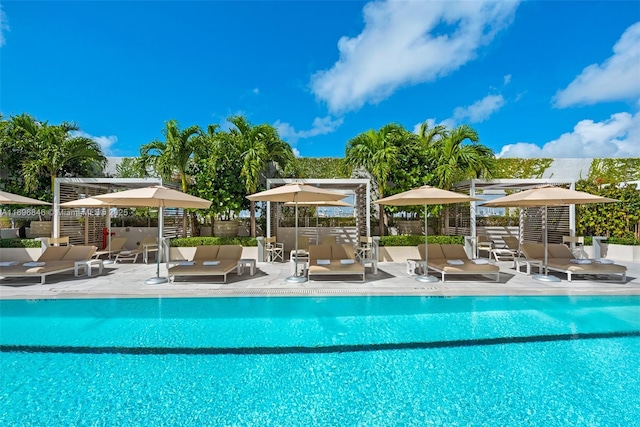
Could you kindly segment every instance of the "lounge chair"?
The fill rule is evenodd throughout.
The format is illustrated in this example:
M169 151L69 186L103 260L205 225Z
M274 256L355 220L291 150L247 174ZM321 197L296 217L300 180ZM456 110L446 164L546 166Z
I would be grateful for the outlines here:
M78 245L74 246L55 246L47 247L35 262L21 263L17 262L13 265L5 266L0 266L0 277L40 277L40 283L45 285L46 276L50 275L74 270L76 262L85 261L89 261L97 248L94 246L87 246Z
M497 282L499 278L500 267L490 263L485 259L484 261L470 260L467 255L463 245L447 244L429 244L428 249L428 269L441 273L441 280L445 282L447 275L480 275L487 276L494 275ZM421 259L425 260L425 245L423 244L417 246ZM476 262L485 262L477 265Z
M241 258L243 249L241 245L209 245L205 246L198 246L191 260L175 261L170 261L169 264L173 264L168 270L170 279L174 281L176 276L223 276L223 283L226 283L228 274L238 267L238 262Z
M496 261L501 261L501 258L505 258L509 260L515 260L519 256L518 243L518 239L514 237L509 236L505 236L502 238L506 247L500 248L492 248L490 253L490 257L493 256Z
M99 250L94 253L93 258L99 258L104 255L112 256L110 254L116 254L122 250L124 250L125 244L128 238L124 237L114 237L110 239L110 243L108 244L107 248L103 250Z
M555 271L567 274L567 279L570 283L573 275L620 275L620 281L625 283L627 267L613 263L605 263L601 260L578 260L567 246L563 244L549 244L547 248L547 256L548 270ZM526 259L532 259L544 263L544 244L538 243L524 242L521 247Z
M313 276L336 276L355 275L362 276L362 281L365 281L365 267L356 261L355 256L354 247L350 245L342 245L335 244L331 245L309 245L309 264L308 273L310 281Z
M115 262L121 261L132 261L132 264L136 262L139 255L144 255L145 251L145 245L150 245L157 244L157 238L148 236L143 238L139 244L137 249L133 250L123 250L119 251L116 255Z

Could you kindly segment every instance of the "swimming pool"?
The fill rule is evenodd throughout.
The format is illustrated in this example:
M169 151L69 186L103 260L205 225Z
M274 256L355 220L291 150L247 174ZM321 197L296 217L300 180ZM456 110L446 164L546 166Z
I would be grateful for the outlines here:
M388 426L405 425L529 425L552 426L583 425L637 425L640 408L640 297L467 297L445 298L411 297L131 299L0 301L0 425L292 425Z

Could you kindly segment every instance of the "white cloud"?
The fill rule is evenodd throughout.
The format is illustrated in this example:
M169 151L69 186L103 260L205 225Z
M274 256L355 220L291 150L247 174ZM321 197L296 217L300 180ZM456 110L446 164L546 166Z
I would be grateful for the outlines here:
M253 89L252 92L257 95L259 94L259 87L258 89L257 87Z
M495 112L504 106L507 103L502 95L487 95L486 97L478 101L467 107L459 107L454 110L453 119L458 122L468 119L469 122L474 123L482 122L491 116Z
M299 158L301 157L300 152L297 148L292 148L293 153L294 157Z
M281 137L291 143L295 144L298 140L316 136L328 134L334 132L343 122L343 118L333 119L329 116L321 118L316 116L312 124L312 128L308 130L296 131L295 128L288 123L282 122L280 120L276 121L273 125L278 131Z
M400 87L434 80L455 70L476 57L478 49L492 40L498 31L509 25L520 1L396 1L372 1L363 8L364 30L354 38L342 37L338 43L340 58L330 69L321 71L312 76L310 84L312 91L319 100L326 101L331 112L341 112L358 109L367 102L375 103L387 98Z
M448 129L452 129L456 126L456 122L452 119L446 119L438 123L436 121L434 118L430 118L426 120L426 121L428 125L428 128L432 128L438 125L440 125L444 126ZM423 122L421 122L414 125L413 132L415 134L419 134L420 128Z
M83 131L76 131L72 133L73 136L82 137L88 138L98 143L101 147L105 155L111 155L112 153L111 147L116 143L118 139L117 136L112 135L110 136L95 136L87 133Z
M4 46L6 40L4 35L5 31L10 31L10 28L8 24L8 20L6 15L4 11L3 12L2 7L0 4L0 47Z
M521 142L504 146L498 157L537 158L543 157L548 158L573 158L577 157L592 158L609 158L640 157L640 112L634 115L625 112L613 114L607 121L595 122L591 120L583 120L577 123L572 132L563 134L557 139L549 142L540 147L534 144Z
M504 84L505 86L509 84L511 82L512 76L513 75L509 74L504 76Z
M586 67L564 90L560 90L554 98L554 104L559 107L566 107L578 104L594 104L600 102L634 99L640 95L640 21L627 29L613 48L614 54L601 65L593 64Z

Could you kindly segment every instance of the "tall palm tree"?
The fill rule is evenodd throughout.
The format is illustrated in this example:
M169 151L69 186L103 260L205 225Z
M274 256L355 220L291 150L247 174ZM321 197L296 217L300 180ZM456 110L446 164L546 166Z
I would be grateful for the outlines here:
M471 178L490 178L495 165L495 156L491 149L479 143L479 134L468 125L462 125L454 129L443 133L443 137L431 143L426 147L427 155L430 160L433 177L433 184L439 188L450 190L453 184L458 181ZM448 230L449 218L449 211L446 209L444 218L445 234Z
M46 122L39 122L29 115L24 114L13 118L13 135L25 151L25 158L21 165L24 176L25 186L28 191L35 191L38 185L38 178L44 173L49 177L51 190L53 194L55 178L60 174L68 172L73 174L73 170L88 171L98 169L102 170L106 164L106 158L99 144L90 138L79 136L75 136L71 133L80 129L75 123L64 122L59 125L50 125Z
M165 180L169 181L177 177L181 184L181 190L187 194L189 185L189 177L188 172L192 159L203 151L204 141L201 129L195 125L181 130L177 121L172 119L166 122L163 132L165 141L156 140L141 146L139 162L146 171L150 166ZM183 210L183 237L187 236L187 213Z
M230 137L234 139L241 148L241 158L242 164L241 175L245 180L246 189L248 194L255 193L261 180L266 176L266 171L269 164L274 163L281 169L285 168L289 162L293 161L293 152L289 144L281 140L276 129L272 125L264 124L253 126L244 116L234 116L226 119L236 127L229 130ZM256 237L255 202L251 200L250 205L251 236Z
M479 143L479 134L468 125L462 125L452 130L444 132L444 137L429 145L428 149L433 164L434 184L440 188L449 190L454 183L463 179L484 177L489 178L495 164L495 156L491 149Z
M412 143L413 139L402 126L395 124L388 124L377 130L372 129L358 135L347 143L345 160L348 165L355 168L361 167L366 169L374 179L381 199L385 196L389 177L393 169L399 165L399 152L402 145ZM381 235L385 235L388 221L383 207L380 207L379 226Z

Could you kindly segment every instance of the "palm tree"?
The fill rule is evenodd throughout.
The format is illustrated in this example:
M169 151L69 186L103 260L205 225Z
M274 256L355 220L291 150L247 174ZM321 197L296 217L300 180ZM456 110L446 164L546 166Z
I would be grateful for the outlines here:
M490 178L495 165L495 156L491 149L479 143L479 134L468 125L462 125L452 130L442 132L442 137L430 142L426 147L427 155L430 160L430 167L433 174L432 183L439 188L450 190L453 184L461 180L472 178ZM449 211L446 209L444 220L446 234L448 227ZM471 143L466 143L467 139Z
M432 163L434 178L434 184L440 188L449 190L454 183L463 179L484 177L489 179L495 164L495 156L491 149L479 143L478 133L468 125L462 125L454 129L443 133L443 137L427 146ZM465 143L468 139L469 143Z
M253 126L244 116L234 116L226 119L236 127L229 130L229 135L241 149L241 158L242 164L241 175L245 180L247 194L255 193L261 180L266 176L268 164L274 163L282 170L293 160L293 152L289 144L281 140L276 129L272 125L264 124ZM256 237L255 201L250 201L251 236Z
M205 140L199 127L195 125L181 130L177 121L172 119L166 122L163 132L165 141L156 140L141 146L139 162L146 171L150 165L164 180L170 181L176 177L180 180L182 192L188 193L189 176L188 171L193 157L203 152ZM187 213L183 210L183 237L187 236Z
M102 170L106 164L106 159L99 144L90 138L79 136L73 136L72 132L80 130L75 123L64 122L59 125L50 125L46 122L39 122L29 115L24 114L13 118L13 135L25 151L25 159L21 165L24 176L25 186L28 191L35 191L38 186L38 178L44 173L49 177L52 194L54 190L55 178L61 173L87 172L98 169Z
M372 129L362 133L347 142L345 162L350 166L356 168L360 167L366 169L375 180L380 198L384 197L386 193L388 180L392 172L399 164L399 153L402 146L413 142L413 138L402 126L395 124L388 124L376 131ZM380 207L379 226L381 235L385 235L387 223L386 214L383 207Z

